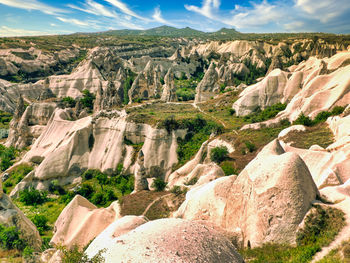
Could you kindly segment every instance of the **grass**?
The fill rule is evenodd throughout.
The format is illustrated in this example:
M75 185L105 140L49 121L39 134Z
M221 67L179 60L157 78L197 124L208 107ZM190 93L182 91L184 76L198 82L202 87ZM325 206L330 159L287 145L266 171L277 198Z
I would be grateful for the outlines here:
M330 244L345 224L344 213L337 209L329 207L323 208L320 206L316 206L314 212L308 215L305 221L305 225L303 229L297 233L297 246L278 244L265 244L261 247L250 249L248 248L240 251L241 254L247 262L258 263L262 262L277 263L288 262L303 263L309 262L316 253L321 250L321 248Z
M52 231L55 223L58 217L64 208L65 204L61 202L59 202L59 198L50 196L50 197L49 201L37 206L25 205L23 203L18 200L14 200L14 202L20 209L29 219L33 219L36 215L44 215L48 220L47 224L49 227L49 229L43 232L42 236L50 238L52 237L53 233Z
M344 241L340 246L333 250L321 260L318 261L318 263L350 263L350 240L346 240L348 241Z
M12 114L7 112L1 111L0 109L0 129L9 129L9 125L11 120L12 120Z
M289 133L284 140L286 142L291 143L291 146L299 148L308 149L313 145L318 145L324 148L328 148L327 147L334 142L334 137L332 132L329 128L327 124L323 123L320 123L316 125L311 127L306 127L306 131L294 131Z
M27 164L22 164L15 167L10 171L9 172L9 177L3 183L3 189L5 193L9 194L18 183L29 173L33 170L33 167L31 165Z

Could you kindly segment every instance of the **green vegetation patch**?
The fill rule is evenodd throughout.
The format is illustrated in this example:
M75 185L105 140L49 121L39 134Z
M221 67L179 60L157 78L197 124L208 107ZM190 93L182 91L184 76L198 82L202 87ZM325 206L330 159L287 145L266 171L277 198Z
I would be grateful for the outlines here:
M292 262L305 263L310 261L315 254L323 247L329 245L334 239L339 232L345 225L344 213L338 209L327 207L316 206L314 211L307 216L305 220L305 227L297 233L297 246L274 244L266 244L261 247L250 249L245 249L240 251L241 254L247 262L260 263L267 262L271 263Z
M179 101L187 101L194 100L196 92L195 91L197 86L201 80L202 76L201 76L197 78L192 77L188 79L185 77L183 77L179 79L175 79L174 84L175 84L176 94Z
M259 108L253 113L249 115L243 117L245 121L252 123L262 122L273 118L280 112L286 109L287 104L277 103L277 104L267 107L263 110L262 110Z
M5 193L9 194L16 185L28 174L33 170L33 167L31 165L27 164L21 164L19 165L18 165L9 171L9 175L7 179L3 182L3 189Z
M0 110L0 129L9 129L9 125L11 120L12 120L12 116L13 117L11 113L5 112Z
M8 148L0 144L0 171L4 171L10 167L13 164L18 152L14 147L10 147Z

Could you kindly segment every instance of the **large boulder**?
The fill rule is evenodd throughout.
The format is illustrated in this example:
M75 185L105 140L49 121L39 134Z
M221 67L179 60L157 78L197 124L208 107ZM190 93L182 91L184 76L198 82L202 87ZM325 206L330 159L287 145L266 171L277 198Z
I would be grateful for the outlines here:
M196 222L178 219L161 219L146 223L106 244L106 251L102 254L106 262L207 262L230 262L235 263L244 262L242 258L237 252L231 241L220 231L209 225L206 225Z
M107 226L120 217L118 203L112 203L110 207L106 208L98 208L83 197L77 194L70 203L63 210L55 223L54 234L50 242L53 245L62 245L70 249L75 246L82 248L84 247L104 230L105 230Z
M109 226L94 239L86 250L86 254L90 257L92 257L99 253L99 251L109 248L107 249L113 248L113 244L116 238L127 233L141 225L147 223L147 219L142 216L125 216L110 224Z
M239 175L221 178L199 188L195 188L187 193L186 200L179 209L175 216L191 220L207 220L230 231L237 231L237 227L242 231L245 245L258 246L266 242L285 243L294 243L298 226L301 222L318 194L317 188L306 165L297 154L286 153L276 139L265 147L257 156Z

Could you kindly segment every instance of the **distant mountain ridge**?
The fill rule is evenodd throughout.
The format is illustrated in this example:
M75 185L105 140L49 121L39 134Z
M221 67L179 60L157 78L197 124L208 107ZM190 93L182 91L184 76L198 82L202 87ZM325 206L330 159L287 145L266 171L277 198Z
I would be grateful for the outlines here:
M172 37L209 37L207 38L215 37L217 38L221 36L230 37L238 37L244 34L239 32L234 29L223 28L218 31L214 32L205 32L193 29L189 27L181 28L177 28L169 26L162 26L145 30L131 30L127 29L121 30L113 30L97 33L98 34L108 35L127 36L149 36Z

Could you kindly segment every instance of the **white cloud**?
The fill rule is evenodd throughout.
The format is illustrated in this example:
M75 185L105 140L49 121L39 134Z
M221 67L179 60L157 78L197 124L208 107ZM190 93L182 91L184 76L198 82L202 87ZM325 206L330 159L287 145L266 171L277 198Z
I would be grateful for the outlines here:
M294 21L296 22L292 22L290 23L284 24L284 28L288 31L293 31L291 32L297 31L295 32L302 30L304 30L305 26L305 23L301 21Z
M70 4L69 3L68 7L78 10L88 13L96 15L101 15L103 16L115 18L119 16L115 13L116 12L111 11L104 6L98 3L91 0L85 0L87 1L83 4L83 8Z
M269 4L267 0L263 0L260 4L252 3L252 8L245 8L241 6L236 6L234 11L232 11L233 17L229 19L224 20L223 22L228 25L233 26L239 29L242 28L249 28L260 27L267 24L271 22L275 22L279 20L284 17L284 10L280 6Z
M42 31L26 30L24 29L12 28L5 26L1 26L0 29L0 35L1 37L20 36L33 36L42 35L46 35L50 34L50 33Z
M98 26L94 23L87 21L82 21L77 19L71 18L55 17L59 20L63 22L68 23L82 27L91 27L98 28Z
M153 16L152 16L154 20L160 23L169 25L174 26L175 26L174 24L166 20L162 17L160 8L158 7L156 7L154 11L154 12Z
M326 23L350 10L350 0L296 0L296 7L301 9L308 14L312 16L310 18L317 19L323 23Z
M200 14L206 17L213 19L215 18L213 13L220 8L220 0L203 0L202 5L202 7L200 7L192 5L185 5L185 7L188 11L192 11Z
M149 19L142 17L137 14L133 11L124 3L118 0L104 0L107 2L116 7L125 14L141 20L148 21L149 21Z
M13 7L22 9L31 10L37 10L47 14L51 14L52 15L62 13L67 13L67 11L59 8L56 8L40 2L36 0L0 0L0 4L2 4Z

